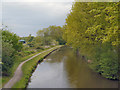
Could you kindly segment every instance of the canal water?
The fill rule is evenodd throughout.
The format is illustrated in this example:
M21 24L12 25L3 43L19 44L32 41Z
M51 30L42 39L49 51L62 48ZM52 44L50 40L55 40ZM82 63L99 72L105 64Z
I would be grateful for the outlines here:
M94 72L90 69L85 61L81 57L77 55L73 49L69 47L62 47L48 56L48 57L44 59L44 61L39 64L36 69L32 75L30 79L30 81L27 87L28 88L117 88L118 86L118 82L116 81L109 80L104 78L100 75Z

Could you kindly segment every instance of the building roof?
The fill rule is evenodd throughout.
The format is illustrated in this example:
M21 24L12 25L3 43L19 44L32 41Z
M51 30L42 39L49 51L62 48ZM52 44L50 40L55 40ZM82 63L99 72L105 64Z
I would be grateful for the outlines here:
M24 40L18 40L21 41L26 41Z

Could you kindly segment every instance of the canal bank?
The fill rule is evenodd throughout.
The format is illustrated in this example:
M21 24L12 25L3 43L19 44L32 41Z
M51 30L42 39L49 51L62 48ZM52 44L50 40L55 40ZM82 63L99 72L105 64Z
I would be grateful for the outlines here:
M51 54L47 57L46 58L42 63L38 64L37 68L36 68L31 77L28 85L27 88L117 88L118 86L118 81L114 81L103 78L102 76L90 69L88 65L85 60L84 60L79 56L75 53L73 49L69 47L61 47L60 49L55 52Z
M62 46L57 46L52 48L39 53L21 63L16 70L14 75L11 79L4 87L5 88L12 88L10 87L19 88L25 88L29 80L29 78L34 70L38 63L38 62L42 61L43 58L50 53L61 47Z

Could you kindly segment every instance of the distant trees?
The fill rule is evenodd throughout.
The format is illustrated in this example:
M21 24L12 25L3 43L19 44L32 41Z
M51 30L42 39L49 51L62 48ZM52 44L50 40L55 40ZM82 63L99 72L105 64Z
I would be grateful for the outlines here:
M58 44L63 45L61 44L65 44L65 39L64 41L62 37L63 33L63 28L59 26L50 26L47 28L42 29L44 30L39 30L37 33L37 37L35 38L39 39L42 45L46 45L57 44L58 41Z
M118 63L119 65L118 60L118 46L120 43L119 39L118 41L118 36L120 33L120 31L118 27L118 8L119 10L118 6L120 3L118 2L112 2L102 3L94 2L90 3L75 2L73 5L72 9L66 20L66 25L64 26L65 30L63 31L65 31L63 36L65 40L66 40L68 45L72 45L75 48L79 48L81 53L82 54L86 56L88 58L93 60L92 67L94 69L105 77L111 79L118 79Z
M42 49L42 51L45 47L46 46L47 47L55 45L62 45L66 43L67 42L63 39L63 35L64 27L58 26L50 26L47 28L43 28L42 30L38 30L37 35L38 36L32 36L31 34L27 37L20 37L20 39L22 39L26 41L26 45L25 43L24 48L24 49L28 50L27 49L35 50L36 51L37 50L38 51Z

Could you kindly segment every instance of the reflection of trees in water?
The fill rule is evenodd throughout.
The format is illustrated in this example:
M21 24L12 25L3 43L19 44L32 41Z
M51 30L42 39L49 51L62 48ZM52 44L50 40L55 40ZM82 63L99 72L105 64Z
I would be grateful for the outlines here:
M94 88L99 88L104 87L102 88L109 87L107 88L111 87L115 87L117 84L114 82L113 82L101 77L101 76L94 72L90 69L85 61L81 58L74 54L74 52L67 52L70 53L65 56L69 57L64 61L64 72L65 70L68 78L68 82L69 81L71 87L76 88L92 88L96 87Z
M70 56L71 53L68 52L71 52L71 49L68 49L68 47L63 47L54 52L49 56L46 58L47 62L52 63L60 63L60 62L65 60L68 56ZM49 60L50 59L52 60Z
M64 66L64 70L67 74L68 79L72 87L75 87L73 86L78 87L79 87L79 84L83 82L82 81L85 79L80 75L84 75L82 74L83 72L85 67L84 62L85 61L82 61L80 56L76 55L75 51L73 50L71 50L73 49L68 47L64 47L60 49L56 52L51 54L51 55L46 58L47 59L53 59L49 61L49 60L46 62L53 63L59 63L63 61L64 63L63 62Z
M91 70L91 68L90 70L87 64L82 58L79 54L79 57L78 54L77 56L75 52L71 50L72 51L68 53L70 54L66 56L69 57L65 60L64 64L64 68L67 74L68 79L70 84L72 84L70 86L74 88L76 87L77 88L81 88L94 87L95 81L93 84L92 82L94 77L96 79L94 81L99 79L96 78L98 77L92 74L94 74Z
M79 85L81 85L83 80L85 79L82 77L84 71L84 67L85 67L83 62L76 57L75 57L72 55L70 56L69 57L65 62L64 67L65 65L65 69L67 73L68 79L71 85L69 86L74 87L79 87Z

